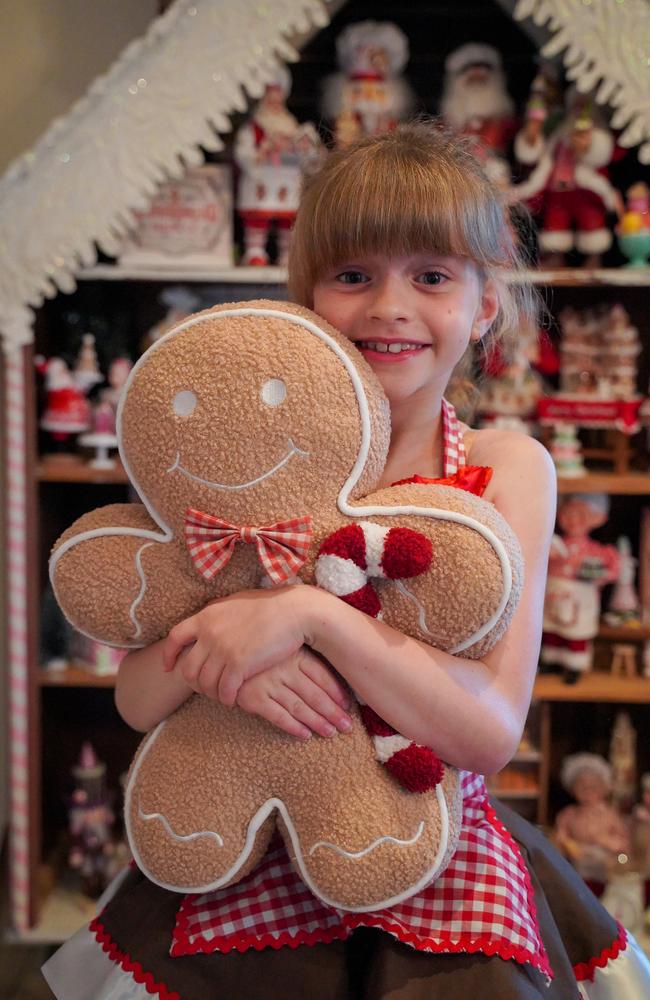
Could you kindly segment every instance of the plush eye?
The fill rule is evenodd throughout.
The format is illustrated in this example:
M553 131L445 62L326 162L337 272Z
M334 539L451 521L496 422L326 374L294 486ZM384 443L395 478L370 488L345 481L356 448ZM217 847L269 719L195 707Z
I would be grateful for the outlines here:
M281 379L273 378L266 381L262 387L260 394L263 402L267 405L273 407L277 406L284 402L286 395L286 385Z
M175 394L172 403L173 408L175 413L180 416L189 416L195 409L197 402L197 398L194 392L190 390L181 390Z

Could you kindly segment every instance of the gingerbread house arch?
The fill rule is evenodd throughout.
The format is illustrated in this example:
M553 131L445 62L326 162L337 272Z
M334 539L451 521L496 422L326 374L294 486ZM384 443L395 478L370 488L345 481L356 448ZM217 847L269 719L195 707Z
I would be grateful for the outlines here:
M74 290L76 275L95 262L98 248L112 256L134 220L134 211L144 206L162 180L180 175L188 165L202 161L202 149L218 150L233 113L245 110L249 98L257 98L279 64L297 60L299 42L326 24L341 2L332 0L175 0L140 39L130 44L108 73L97 79L68 115L54 122L34 148L17 160L0 180L0 338L4 351L5 498L10 741L9 745L12 919L18 932L29 926L33 860L29 780L33 694L30 690L30 615L26 580L31 547L25 525L30 485L28 417L30 403L31 349L35 311L46 297ZM593 0L588 6L579 0L500 0L516 19L544 28L549 37L544 54L563 54L568 74L581 90L612 106L622 145L639 145L642 162L650 163L650 3L646 0Z

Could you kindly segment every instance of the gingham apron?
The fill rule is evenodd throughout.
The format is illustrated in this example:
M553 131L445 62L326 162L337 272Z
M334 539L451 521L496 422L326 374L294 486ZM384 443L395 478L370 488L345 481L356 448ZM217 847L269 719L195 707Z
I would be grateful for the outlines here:
M553 975L538 929L531 880L517 846L490 806L483 776L462 771L463 823L457 850L445 872L431 885L401 904L380 911L358 914L327 907L308 890L291 865L281 840L276 839L257 868L236 885L198 895L185 895L178 912L170 951L173 956L299 945L346 939L356 927L378 927L417 950L440 953L479 952L530 964L549 977ZM443 478L432 481L417 476L407 481L448 483L481 495L490 479L491 469L467 466L462 434L453 406L443 399L442 412L443 440Z

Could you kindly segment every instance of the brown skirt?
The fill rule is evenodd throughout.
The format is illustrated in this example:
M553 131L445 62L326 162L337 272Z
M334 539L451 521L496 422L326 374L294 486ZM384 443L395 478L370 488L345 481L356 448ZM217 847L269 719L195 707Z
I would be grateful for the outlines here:
M496 812L518 842L532 878L540 930L555 975L549 987L544 976L530 967L484 954L435 954L417 951L378 929L360 928L345 942L226 953L170 958L169 949L179 901L178 895L153 885L137 871L130 873L101 916L101 922L115 948L182 1000L334 1000L467 1000L473 998L572 1000L579 997L574 968L606 953L618 937L618 926L572 869L543 836L508 808L494 801Z

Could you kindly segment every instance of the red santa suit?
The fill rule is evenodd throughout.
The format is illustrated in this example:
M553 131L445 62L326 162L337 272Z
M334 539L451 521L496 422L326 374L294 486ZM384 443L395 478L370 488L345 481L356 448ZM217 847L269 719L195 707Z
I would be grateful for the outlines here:
M528 179L511 190L520 201L542 194L542 216L539 235L540 250L545 253L565 253L574 248L585 255L600 254L609 249L613 236L606 224L606 213L618 211L620 199L618 193L601 171L612 159L615 144L611 133L603 128L591 127L589 147L585 153L577 152L571 134L576 122L559 128L548 140L541 137L534 143L527 142L522 132L516 137L514 149L517 159L524 165L537 164Z

